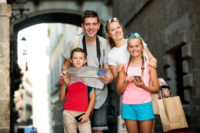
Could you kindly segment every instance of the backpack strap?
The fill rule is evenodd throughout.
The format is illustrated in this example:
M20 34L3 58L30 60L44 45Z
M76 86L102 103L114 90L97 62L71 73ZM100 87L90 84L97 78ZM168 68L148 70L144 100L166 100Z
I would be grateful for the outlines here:
M103 38L101 39L101 47L102 47L102 50L103 52L102 53L103 53L103 57L105 56L106 46L107 45L107 42L106 39L103 39ZM100 50L100 41L99 41L99 38L97 34L98 41L99 41L99 50L96 50L99 51L99 53L100 55L99 55L99 62L100 62L100 57L101 57L101 50ZM98 53L97 54L98 54ZM98 56L98 55L97 55ZM103 64L102 65L103 65Z
M87 57L87 50L85 38L85 34L82 39L83 49L85 52ZM88 66L87 62L86 61L86 66Z
M99 69L101 66L100 60L101 56L100 43L100 41L98 35L96 38L96 42L97 56L99 63ZM78 43L79 43L80 36L76 36L72 45L72 50L78 47ZM103 55L105 55L106 47L106 40L104 39L102 39L102 43ZM85 41L85 37L84 35L82 40L83 46L83 48L86 52L86 56L87 54L87 50Z
M78 47L78 44L80 36L76 36L72 45L72 50Z

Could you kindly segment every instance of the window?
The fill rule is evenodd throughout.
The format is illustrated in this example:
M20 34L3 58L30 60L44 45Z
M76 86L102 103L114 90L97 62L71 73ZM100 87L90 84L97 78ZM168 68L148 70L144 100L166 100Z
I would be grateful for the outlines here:
M183 78L184 74L183 69L183 64L182 64L184 59L181 57L183 57L182 54L182 47L184 44L185 43L178 45L177 47L169 51L171 62L170 66L169 67L170 71L168 72L168 76L170 80L172 86L170 87L173 89L175 89L175 94L172 95L178 94L176 95L180 96L180 98L183 104L187 104L189 102L185 100L184 91L185 89L183 83Z

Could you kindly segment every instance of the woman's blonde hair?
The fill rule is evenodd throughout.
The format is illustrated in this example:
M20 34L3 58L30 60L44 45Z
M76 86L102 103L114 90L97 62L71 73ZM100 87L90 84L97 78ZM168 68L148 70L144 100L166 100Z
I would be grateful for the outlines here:
M113 22L118 22L121 27L123 31L124 34L124 30L121 24L117 18L111 18L113 19L108 19L106 22L105 29L107 34L106 34L106 38L108 41L111 48L115 47L115 43L113 39L107 35L108 33L109 35L109 32L108 25Z

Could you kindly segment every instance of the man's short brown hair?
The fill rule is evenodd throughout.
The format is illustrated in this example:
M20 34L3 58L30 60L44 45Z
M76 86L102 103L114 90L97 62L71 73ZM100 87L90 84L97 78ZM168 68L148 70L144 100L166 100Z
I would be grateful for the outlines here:
M97 19L99 23L99 20L97 12L90 10L85 10L82 17L82 23L84 23L85 18L97 18Z

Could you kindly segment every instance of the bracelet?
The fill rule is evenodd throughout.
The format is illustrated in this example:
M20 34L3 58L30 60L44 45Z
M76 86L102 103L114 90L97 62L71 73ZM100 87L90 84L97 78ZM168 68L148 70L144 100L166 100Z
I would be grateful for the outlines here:
M121 70L121 73L124 69L124 64Z

